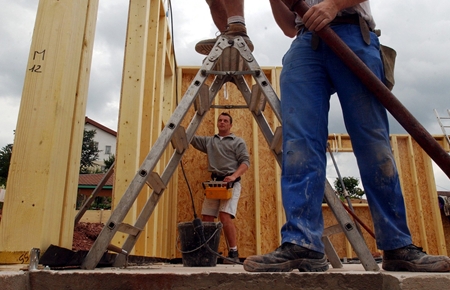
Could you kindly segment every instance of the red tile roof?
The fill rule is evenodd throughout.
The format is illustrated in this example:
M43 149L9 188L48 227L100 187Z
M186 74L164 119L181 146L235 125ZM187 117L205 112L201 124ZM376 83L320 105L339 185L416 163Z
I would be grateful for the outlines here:
M79 177L79 185L98 185L104 176L106 174L100 173L102 174L80 174ZM113 185L114 173L113 173L107 181L105 185L113 186L111 185Z

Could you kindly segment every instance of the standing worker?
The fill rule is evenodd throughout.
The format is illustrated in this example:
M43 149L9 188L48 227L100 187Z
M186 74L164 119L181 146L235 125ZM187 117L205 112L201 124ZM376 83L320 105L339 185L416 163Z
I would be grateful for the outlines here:
M212 199L205 198L202 207L202 220L208 222L213 222L217 216L223 225L224 233L229 248L228 259L235 262L239 262L239 256L237 248L236 233L236 229L233 220L236 216L237 208L241 190L241 175L245 173L250 166L249 155L246 145L243 139L234 135L231 131L233 119L228 113L221 113L218 118L217 125L219 132L213 136L194 136L191 144L198 150L207 154L208 162L208 171L211 172L211 179L217 181L222 181L232 183L232 197L226 200ZM227 263L226 259L223 263Z
M382 269L393 271L450 272L450 257L429 255L413 244L407 221L403 196L389 138L389 126L386 110L376 97L330 48L313 33L328 25L367 66L380 80L384 80L384 69L380 56L380 46L378 38L374 32L375 24L370 10L369 1L359 0L305 0L310 7L302 19L283 2L295 6L296 1L270 0L274 18L285 35L295 38L283 59L283 69L280 77L281 97L281 112L283 120L283 154L281 183L283 203L286 215L286 224L281 228L282 245L271 253L247 257L244 263L244 270L258 272L286 272L296 269L308 272L326 271L328 267L321 238L323 233L322 203L326 178L326 149L328 134L328 116L330 96L336 92L340 101L346 127L351 139L374 224L377 247L383 251Z

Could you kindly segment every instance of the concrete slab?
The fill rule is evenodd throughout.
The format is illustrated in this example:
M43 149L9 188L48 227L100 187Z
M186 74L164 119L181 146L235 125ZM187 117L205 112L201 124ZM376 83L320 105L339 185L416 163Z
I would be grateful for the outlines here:
M425 273L391 272L382 271L376 272L368 272L359 264L344 264L344 268L330 268L327 272L319 273L302 273L295 271L288 273L251 273L244 270L241 265L227 265L219 264L215 267L185 267L179 264L153 264L144 266L131 266L127 268L97 268L93 270L43 270L25 271L23 266L0 265L0 285L2 290L38 290L59 289L80 290L93 289L97 290L128 289L233 289L256 289L260 290L291 289L337 289L392 290L403 289L414 290L418 289L435 290L449 289L450 281L450 273Z

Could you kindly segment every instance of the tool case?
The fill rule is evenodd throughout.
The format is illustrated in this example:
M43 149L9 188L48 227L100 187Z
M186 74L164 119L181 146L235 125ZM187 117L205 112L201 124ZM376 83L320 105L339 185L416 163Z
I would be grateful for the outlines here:
M221 181L208 181L202 183L205 190L205 197L211 199L230 199L232 196L232 185L230 188L230 183L225 182Z

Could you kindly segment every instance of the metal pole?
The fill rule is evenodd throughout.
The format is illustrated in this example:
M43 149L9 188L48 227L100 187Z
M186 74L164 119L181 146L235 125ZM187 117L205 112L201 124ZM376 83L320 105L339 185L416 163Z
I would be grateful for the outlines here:
M338 177L338 179L342 187L343 191L343 195L346 200L347 201L349 210L354 214L355 214L353 206L351 200L344 183L343 178L342 178L333 154L329 143L327 143L327 147L331 158L337 173ZM361 230L357 221L355 223L357 229L360 233L362 236L362 234Z
M450 179L450 157L434 138L426 130L379 79L375 75L334 32L328 25L316 33L341 59L349 68L366 86L378 99L383 105L434 161L443 171ZM282 0L289 8L297 13L302 17L310 7L302 0Z

